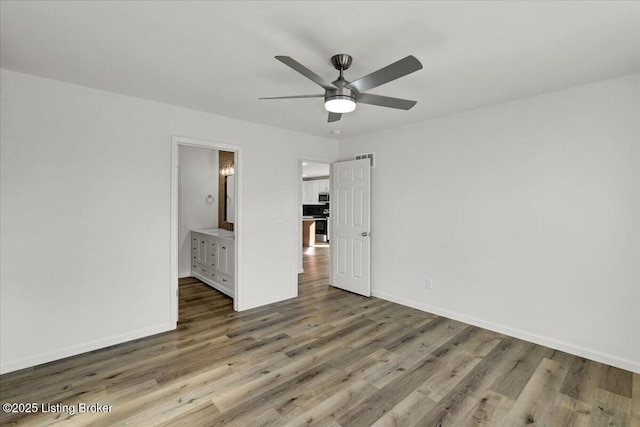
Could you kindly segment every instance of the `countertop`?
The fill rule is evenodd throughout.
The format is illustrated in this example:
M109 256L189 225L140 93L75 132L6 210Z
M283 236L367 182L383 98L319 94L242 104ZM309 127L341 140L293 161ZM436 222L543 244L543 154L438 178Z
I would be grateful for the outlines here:
M231 241L235 241L235 232L220 228L208 228L206 229L196 229L191 231L196 232L226 240Z

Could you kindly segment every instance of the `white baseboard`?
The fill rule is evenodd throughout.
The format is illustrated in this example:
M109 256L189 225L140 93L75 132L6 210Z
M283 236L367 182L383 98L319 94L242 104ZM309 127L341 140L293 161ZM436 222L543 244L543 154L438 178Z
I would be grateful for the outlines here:
M192 272L190 276L198 279L202 282L216 290L228 296L233 299L234 299L233 291L230 291L222 286L206 277L195 272Z
M0 374L3 374L34 366L91 351L149 336L175 329L176 324L164 324L131 332L116 336L67 347L51 352L38 355L7 363L0 365Z
M296 297L298 295L289 292L278 295L270 296L268 298L256 299L247 301L240 307L238 307L238 311L243 311L255 308L264 306Z
M582 347L524 331L480 319L455 312L401 298L382 292L372 290L372 296L400 304L406 306L455 320L517 338L565 352L571 354L630 371L640 374L640 362L634 361Z

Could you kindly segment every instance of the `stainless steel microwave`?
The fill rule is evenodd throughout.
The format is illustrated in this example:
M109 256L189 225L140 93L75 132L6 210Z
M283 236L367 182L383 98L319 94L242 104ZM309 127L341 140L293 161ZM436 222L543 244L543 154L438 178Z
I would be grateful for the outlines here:
M330 193L326 192L320 192L318 196L318 202L321 203L326 203L330 202Z

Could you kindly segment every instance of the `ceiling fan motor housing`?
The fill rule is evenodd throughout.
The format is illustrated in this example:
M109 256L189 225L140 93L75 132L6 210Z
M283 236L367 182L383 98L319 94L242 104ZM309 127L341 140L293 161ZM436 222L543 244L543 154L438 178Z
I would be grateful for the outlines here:
M345 87L341 87L343 88L329 89L325 91L325 102L330 99L346 99L351 100L355 102L358 94L354 91Z
M329 100L349 100L355 102L357 101L358 93L354 90L345 87L349 82L344 79L342 75L342 71L347 70L350 66L352 62L352 57L347 54L338 54L331 57L331 62L336 69L340 71L340 76L336 81L332 82L336 89L325 89L325 102Z
M350 66L352 62L352 58L350 55L346 54L339 54L332 56L331 61L331 62L337 70L347 70Z

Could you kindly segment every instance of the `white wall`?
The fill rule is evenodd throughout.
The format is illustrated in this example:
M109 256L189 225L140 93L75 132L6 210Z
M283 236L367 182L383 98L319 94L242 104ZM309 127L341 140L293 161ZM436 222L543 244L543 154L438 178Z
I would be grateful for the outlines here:
M219 167L218 150L180 145L179 150L179 214L180 218L179 225L179 260L178 271L179 277L190 277L191 263L191 246L190 231L194 229L211 228L218 228L218 205L220 197L218 191ZM213 195L213 199L207 200L208 194Z
M26 75L2 69L0 92L1 209L0 214L0 370L5 372L170 329L170 208L171 136L176 135L240 146L243 150L244 232L241 253L245 263L242 310L294 296L297 288L296 236L298 207L294 202L297 156L332 158L337 157L337 142L330 140ZM269 174L264 173L264 164L269 164Z
M493 329L624 368L640 372L640 341L638 337L640 290L640 74L623 77L355 138L340 145L340 158L348 159L359 153L376 152L376 167L372 171L372 287L374 295ZM425 278L433 278L433 290L425 290Z

